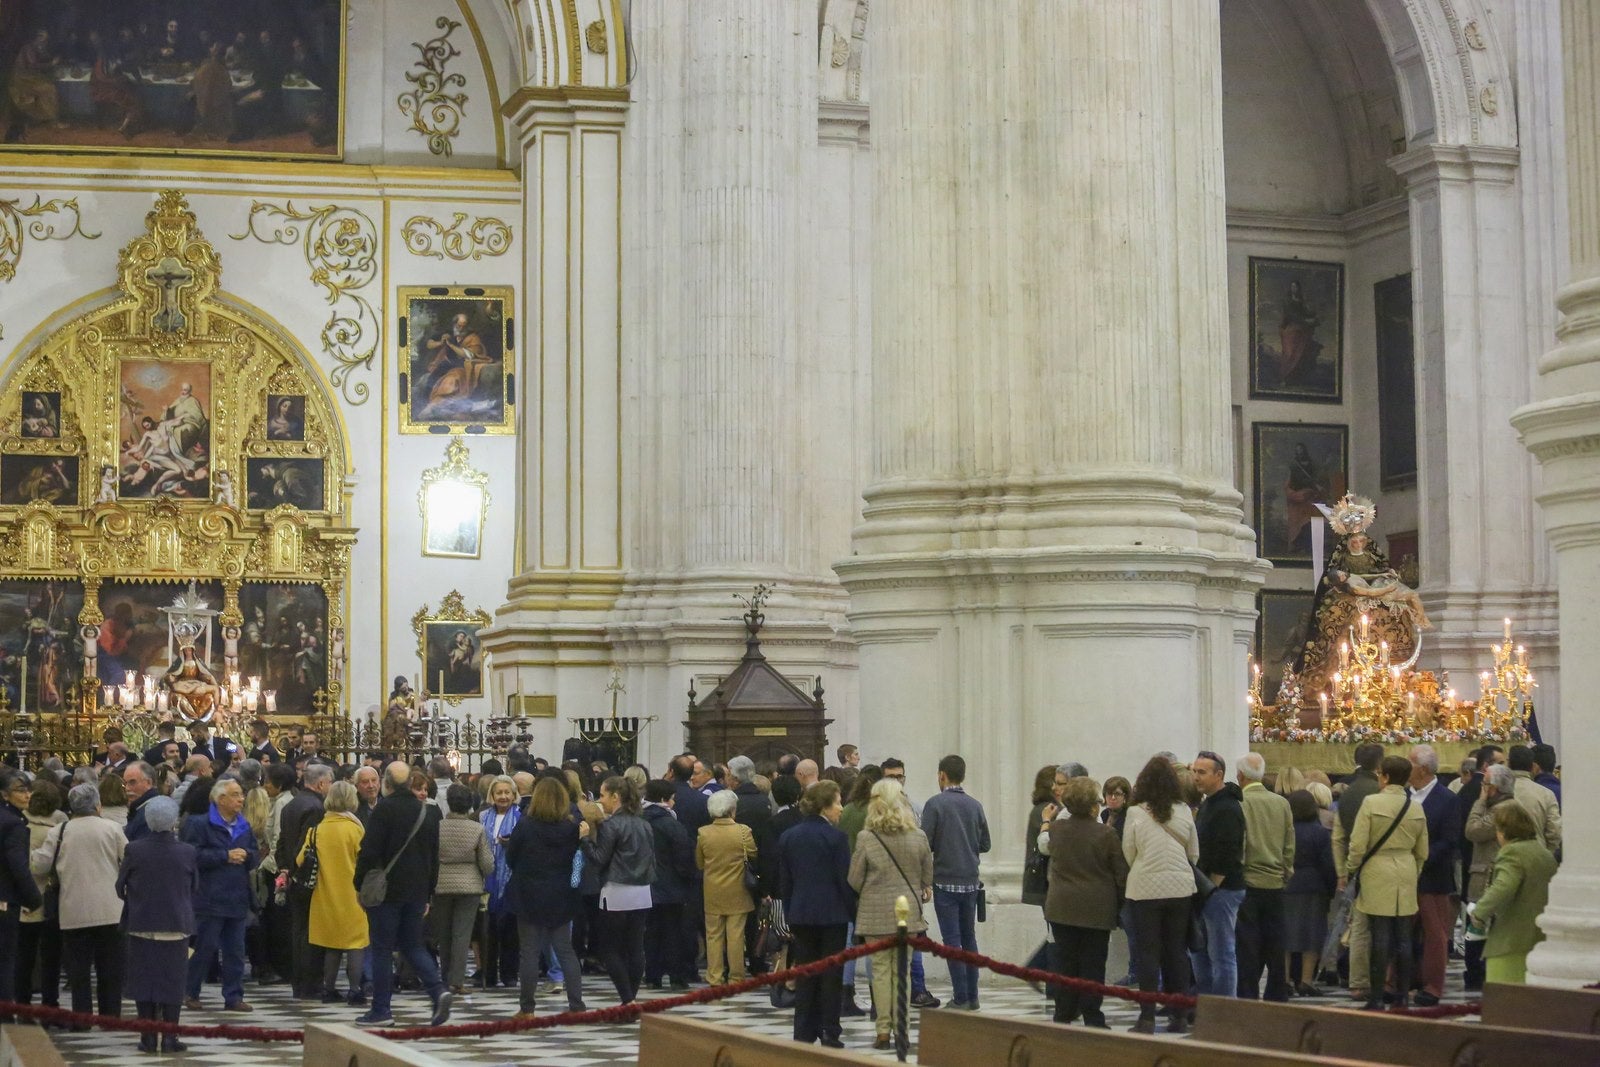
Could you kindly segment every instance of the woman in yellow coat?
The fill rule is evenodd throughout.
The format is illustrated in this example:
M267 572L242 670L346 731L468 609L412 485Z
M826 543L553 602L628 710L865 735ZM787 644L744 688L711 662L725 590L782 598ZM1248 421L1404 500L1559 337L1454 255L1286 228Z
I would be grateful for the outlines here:
M1359 893L1354 906L1367 916L1371 940L1367 1010L1382 1010L1385 985L1390 962L1395 962L1397 992L1404 1007L1412 978L1411 926L1419 907L1417 889L1420 870L1428 855L1427 823L1421 805L1408 798L1406 786L1412 771L1408 758L1388 755L1381 765L1381 776L1386 783L1380 791L1362 800L1349 844L1346 875L1352 876L1360 869ZM1392 825L1395 831L1374 851Z
M323 1002L332 1004L343 1000L352 1005L365 1004L361 980L364 952L369 942L367 917L358 900L354 882L356 859L365 830L355 814L360 796L350 782L335 782L325 797L323 820L309 831L295 864L305 866L308 854L314 847L317 855L317 880L311 902L309 918L309 942L325 950ZM347 953L348 994L342 997L336 990L340 953Z
M745 980L745 928L748 914L754 909L754 902L744 882L745 869L757 862L757 848L750 828L734 821L738 798L730 789L716 792L708 799L708 812L714 821L700 828L696 841L696 864L704 873L704 900L706 943L707 979L713 986L720 985L731 976L733 982Z

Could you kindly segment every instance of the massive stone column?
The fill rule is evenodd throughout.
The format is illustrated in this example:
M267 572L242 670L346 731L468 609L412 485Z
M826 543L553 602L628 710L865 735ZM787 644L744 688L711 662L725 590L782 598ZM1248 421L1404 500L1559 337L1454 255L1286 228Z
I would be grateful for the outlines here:
M874 6L872 135L875 172L873 304L874 477L850 557L838 563L861 656L862 744L870 758L906 758L913 796L934 790L936 760L953 751L967 757L969 790L986 804L996 845L985 874L993 900L1015 901L1032 772L1043 763L1080 759L1098 776L1133 775L1152 753L1214 747L1231 758L1246 750L1245 665L1253 627L1253 594L1266 569L1241 518L1230 416L1218 7L1195 0L1054 0L942 5L936 18L920 0L883 0ZM1013 953L1038 936L1036 910L995 948Z
M1540 925L1548 937L1529 957L1530 981L1573 986L1594 982L1595 961L1600 958L1600 824L1591 816L1600 809L1600 780L1582 771L1600 761L1600 731L1594 730L1593 694L1600 689L1600 659L1593 655L1594 638L1600 633L1600 12L1587 0L1564 0L1562 33L1565 80L1567 179L1570 233L1570 274L1556 301L1562 316L1556 347L1539 361L1539 399L1518 411L1512 421L1543 470L1539 499L1556 562L1560 622L1562 765L1575 771L1563 779L1564 857Z

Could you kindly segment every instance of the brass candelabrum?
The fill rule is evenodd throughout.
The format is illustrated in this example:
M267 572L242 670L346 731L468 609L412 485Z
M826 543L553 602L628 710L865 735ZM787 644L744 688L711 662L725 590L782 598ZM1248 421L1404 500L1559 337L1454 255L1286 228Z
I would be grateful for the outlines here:
M1526 646L1513 644L1511 619L1504 619L1503 643L1491 645L1494 668L1480 673L1480 697L1476 710L1474 725L1478 731L1517 739L1526 736L1527 723L1533 712L1531 693L1537 683L1527 661Z

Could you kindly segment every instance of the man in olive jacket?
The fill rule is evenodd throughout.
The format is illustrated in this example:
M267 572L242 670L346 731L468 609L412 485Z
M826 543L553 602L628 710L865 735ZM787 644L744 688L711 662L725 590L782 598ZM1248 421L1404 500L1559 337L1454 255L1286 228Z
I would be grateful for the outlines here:
M1345 872L1348 856L1348 847L1360 809L1365 799L1378 793L1382 787L1377 774L1385 749L1379 744L1367 743L1357 747L1354 754L1355 770L1338 802L1332 844L1336 870ZM1370 947L1370 932L1366 914L1355 908L1351 913L1349 931L1349 986L1352 998L1365 1001ZM1337 886L1342 891L1345 884L1345 877L1342 873Z
M1287 1002L1286 959L1284 948L1284 887L1294 871L1295 839L1292 811L1286 798L1264 788L1265 760L1259 753L1249 753L1238 759L1238 777L1246 826L1244 864L1245 898L1237 917L1238 997ZM1266 993L1261 993L1260 982L1263 966L1267 975Z

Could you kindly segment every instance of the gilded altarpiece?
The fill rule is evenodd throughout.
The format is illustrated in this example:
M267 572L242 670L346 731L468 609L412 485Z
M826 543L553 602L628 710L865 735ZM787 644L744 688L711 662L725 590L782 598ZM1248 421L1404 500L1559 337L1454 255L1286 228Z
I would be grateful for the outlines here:
M282 644L296 682L276 711L287 717L343 708L342 664L332 663L329 648L343 649L345 593L356 530L348 527L343 482L349 465L338 411L322 376L292 342L223 293L221 261L179 191L165 191L147 217L146 232L122 250L117 266L119 296L69 322L10 369L0 390L0 575L22 588L19 619L0 619L0 689L13 711L60 712L74 724L41 722L40 728L83 733L109 718L99 683L120 680L122 669L159 674L169 669L166 643L146 642L152 662L130 663L128 634L119 631L122 590L170 584L174 598L193 581L220 593L215 643L196 651L219 680L240 669L253 640ZM40 615L36 593L53 585L83 594L75 619ZM42 665L25 654L54 642L71 649L56 659L79 665L78 677L33 678ZM279 602L307 605L280 635L251 606ZM28 634L25 646L12 650L5 639L19 627ZM46 702L50 681L75 691ZM115 663L116 679L100 668Z

